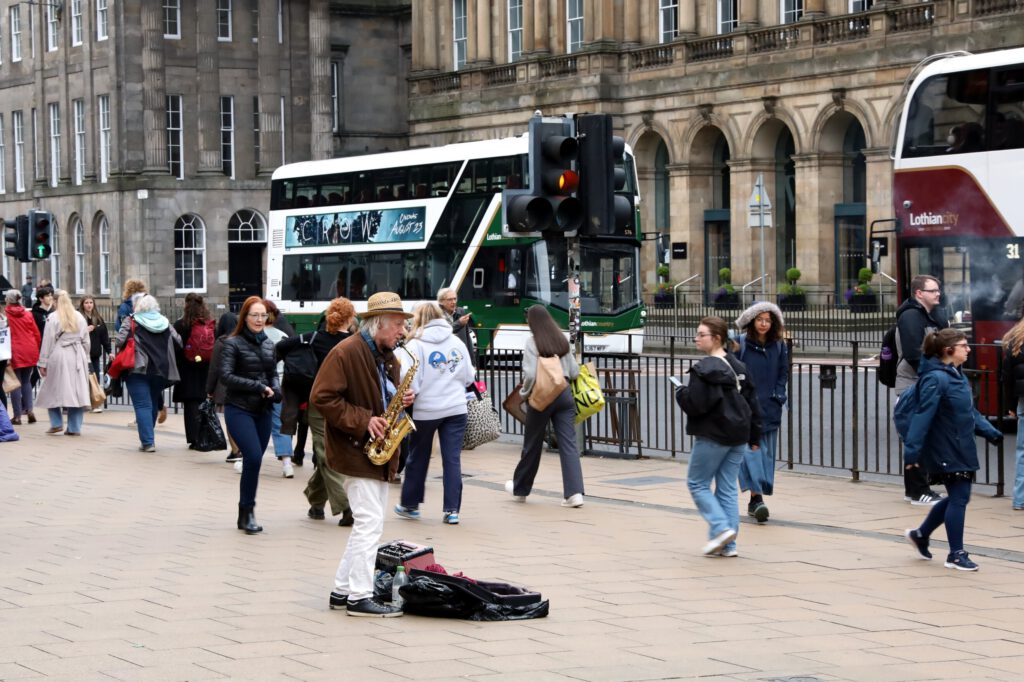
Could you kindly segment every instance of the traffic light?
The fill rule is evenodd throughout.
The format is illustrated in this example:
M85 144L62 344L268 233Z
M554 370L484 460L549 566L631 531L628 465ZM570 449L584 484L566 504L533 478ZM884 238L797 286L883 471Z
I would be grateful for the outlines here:
M51 242L52 222L52 213L31 208L27 217L29 237L30 255L30 260L42 260L50 257L52 250Z
M625 143L623 138L612 134L612 117L607 114L588 114L576 116L576 130L580 145L579 164L579 197L585 216L584 224L581 233L590 236L633 236L635 232L635 210L632 193L626 188Z
M4 220L5 231L4 236L5 243L10 245L5 247L5 254L16 259L20 262L30 262L29 249L29 224L28 217L24 215L19 215L13 220Z
M503 190L504 232L507 236L539 236L542 231L555 231L573 234L583 223L583 207L575 196L580 178L572 166L579 153L572 118L546 118L536 115L529 122L529 160L530 190Z

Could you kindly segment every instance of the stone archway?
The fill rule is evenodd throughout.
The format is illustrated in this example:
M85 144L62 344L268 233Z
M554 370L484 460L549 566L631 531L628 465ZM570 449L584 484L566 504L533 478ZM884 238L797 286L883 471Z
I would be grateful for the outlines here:
M645 234L658 234L658 239L645 243L641 255L641 271L644 275L644 285L650 290L655 290L657 285L657 265L662 261L672 228L671 214L672 192L668 169L670 162L670 151L665 139L656 131L649 129L640 135L633 146L641 198L641 225Z

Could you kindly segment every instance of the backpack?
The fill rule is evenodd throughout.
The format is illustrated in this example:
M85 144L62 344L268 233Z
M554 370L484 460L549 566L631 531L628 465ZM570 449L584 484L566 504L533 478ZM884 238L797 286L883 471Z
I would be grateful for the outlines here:
M314 331L308 338L304 335L299 336L299 345L291 349L284 357L284 370L283 374L284 382L296 390L308 394L313 384L319 369L319 365L312 344L318 332Z
M918 407L918 389L920 382L917 381L900 395L895 406L893 413L893 421L897 432L901 441L905 441L907 437L911 420Z
M879 363L877 371L877 378L879 383L890 388L895 387L898 366L900 358L896 337L898 327L894 323L883 335L879 358Z
M211 320L196 320L192 325L188 340L184 347L184 356L188 362L207 362L211 360L215 338L215 321Z

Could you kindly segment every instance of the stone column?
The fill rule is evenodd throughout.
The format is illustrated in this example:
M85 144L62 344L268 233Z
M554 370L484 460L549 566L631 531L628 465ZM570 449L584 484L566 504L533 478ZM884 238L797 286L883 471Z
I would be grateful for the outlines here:
M763 174L773 206L778 204L776 197L772 196L775 183L774 163L768 159L731 159L728 163L730 170L730 200L732 281L736 289L760 275L761 233L757 230L764 229L765 271L771 274L772 289L778 284L774 274L776 270L776 228L749 228L749 200L759 174Z
M196 7L196 37L198 84L196 108L198 131L198 174L221 174L222 164L220 144L220 100L219 45L217 39L217 18L214 3L198 3ZM235 123L236 132L240 129L237 113L239 103L236 97L235 108L236 112ZM236 175L238 170L236 153ZM236 141L241 138L236 133Z
M689 3L683 2L679 4L678 13L678 30L680 37L692 37L697 35L697 14L696 3ZM716 7L711 11L717 11Z
M523 2L523 55L525 56L534 53L536 49L536 41L533 28L534 26L535 2ZM505 61L511 61L507 54ZM506 14L505 25L507 30L507 16Z
M805 153L794 157L796 180L796 266L803 272L802 282L816 286L823 291L830 291L834 289L836 249L834 223L834 205L843 201L843 182L842 153Z
M155 3L148 3L143 7L141 16L142 24L143 113L143 124L145 147L145 159L143 172L149 174L168 174L166 139L166 99L164 61L164 44L162 18L162 9Z
M485 65L493 63L491 56L492 45L491 24L491 2L487 0L475 0L475 11L471 16L472 20L470 30L474 31L473 24L475 24L475 40L471 40L473 56L472 60L479 65Z
M680 281L696 274L701 274L701 286L706 290L708 273L705 272L705 258L706 248L704 232L703 210L711 205L700 201L690 201L685 198L709 193L708 171L688 164L671 164L666 166L668 178L670 201L668 226L655 226L656 228L669 227L669 242L686 241L688 245L688 260L670 261L670 281ZM654 222L652 205L651 224Z
M419 49L421 53L421 69L435 71L440 68L438 55L439 37L437 27L438 15L437 4L423 0L412 5L420 8L420 23L423 36L423 42Z
M804 17L809 19L812 18L821 17L825 16L825 4L824 0L805 0L804 5Z
M551 53L550 32L550 25L549 21L550 13L549 0L536 0L534 4L534 21L533 26L534 46L534 53L540 55L546 55Z
M739 0L739 13L738 22L740 28L755 28L761 26L759 8L760 0Z
M328 2L315 2L310 5L309 26L310 109L311 125L311 160L320 160L332 158L333 148L330 77L331 73L330 24Z
M282 46L278 41L277 16L277 0L260 0L259 23L259 47L257 60L260 130L260 162L259 177L269 177L282 161L282 148L281 144L282 122L280 112L280 99L282 95L280 70Z
M643 3L637 2L627 3L623 4L622 8L623 36L623 47L635 47L641 45L641 20L640 16Z
M861 150L865 157L866 173L866 213L865 217L866 225L869 226L875 220L893 217L892 194L892 180L893 170L888 147L880 147ZM893 240L889 239L890 255L882 259L881 269L894 277L896 269L894 260L895 252Z

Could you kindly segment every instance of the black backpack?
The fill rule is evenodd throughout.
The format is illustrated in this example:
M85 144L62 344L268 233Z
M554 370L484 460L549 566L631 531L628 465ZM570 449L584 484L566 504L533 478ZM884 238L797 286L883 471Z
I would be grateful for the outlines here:
M896 383L897 369L900 359L899 352L896 340L897 332L897 325L893 324L885 333L882 339L882 343L879 355L879 363L877 371L877 378L879 383L890 388L894 388Z
M312 345L317 334L315 330L308 339L303 334L299 338L300 344L292 349L283 357L284 365L283 379L285 383L294 388L308 393L314 383L319 367Z

